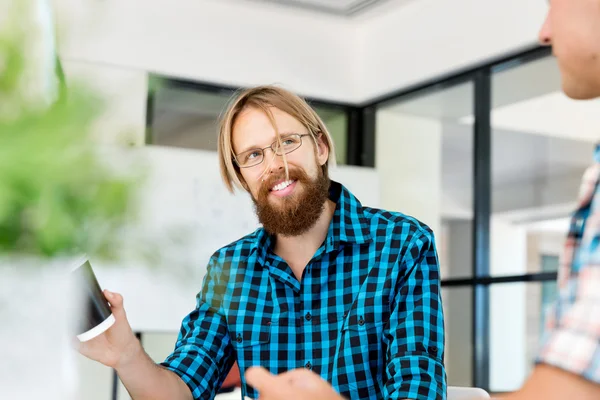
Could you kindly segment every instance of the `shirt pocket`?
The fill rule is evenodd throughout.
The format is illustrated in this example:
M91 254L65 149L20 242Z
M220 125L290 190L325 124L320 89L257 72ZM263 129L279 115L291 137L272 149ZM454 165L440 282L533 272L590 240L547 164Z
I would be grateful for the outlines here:
M351 346L365 346L369 347L372 345L381 346L381 336L384 324L384 321L378 321L373 318L372 314L365 313L364 315L358 312L352 313L345 318L341 329L342 335L346 336L352 340Z
M382 337L385 322L375 319L372 314L363 314L354 311L345 318L341 330L342 340L338 362L341 367L339 372L345 374L348 392L346 395L351 399L377 398L381 393L381 379L383 375L385 359Z

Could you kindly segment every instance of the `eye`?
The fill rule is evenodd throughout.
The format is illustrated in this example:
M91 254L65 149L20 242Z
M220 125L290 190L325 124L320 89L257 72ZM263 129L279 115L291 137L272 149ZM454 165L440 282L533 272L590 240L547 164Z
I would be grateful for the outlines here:
M299 144L300 140L298 137L294 136L289 136L282 138L281 144L282 142L282 147L289 147L289 148L297 146Z
M259 150L255 150L247 153L245 159L246 161L250 161L260 156L261 152Z

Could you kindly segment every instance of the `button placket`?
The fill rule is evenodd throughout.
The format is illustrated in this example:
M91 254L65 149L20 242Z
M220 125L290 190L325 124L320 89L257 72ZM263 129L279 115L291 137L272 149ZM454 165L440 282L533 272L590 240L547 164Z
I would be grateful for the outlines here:
M309 263L303 276L300 302L300 306L303 313L301 318L303 319L301 328L303 331L306 342L312 340L313 330L312 323L316 317L312 315L311 310L313 307L313 299L311 295L312 291L312 285L314 284L313 277L311 274L311 265ZM308 342L303 345L304 349L304 359L305 361L304 368L308 370L313 370L313 365L310 360L314 357L313 350L314 352L313 345Z

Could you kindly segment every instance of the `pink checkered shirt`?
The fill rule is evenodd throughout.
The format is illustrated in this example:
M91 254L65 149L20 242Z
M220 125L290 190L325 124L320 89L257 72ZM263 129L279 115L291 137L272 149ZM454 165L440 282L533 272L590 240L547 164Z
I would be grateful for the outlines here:
M600 146L596 151L596 163L586 171L580 188L578 208L573 217L563 253L561 259L558 279L559 297L553 306L549 311L543 339L537 362L548 364L573 373L600 384L600 184Z

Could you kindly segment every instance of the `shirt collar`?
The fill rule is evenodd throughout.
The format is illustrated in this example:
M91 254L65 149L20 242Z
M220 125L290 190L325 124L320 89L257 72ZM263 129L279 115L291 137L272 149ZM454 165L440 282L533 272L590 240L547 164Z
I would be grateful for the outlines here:
M363 208L359 200L345 187L338 182L332 181L330 188L330 199L336 203L336 209L328 232L328 236L327 240L332 240L335 245L341 242L361 244L369 241L371 237L368 220L365 217Z
M338 248L341 243L351 243L362 244L371 240L371 235L367 218L365 217L363 208L360 202L346 187L332 179L329 191L329 199L336 203L336 208L325 240L326 250L328 252ZM268 252L272 245L273 241L271 236L263 228L259 228L255 237L256 243L253 250L257 251L258 262L264 265Z

